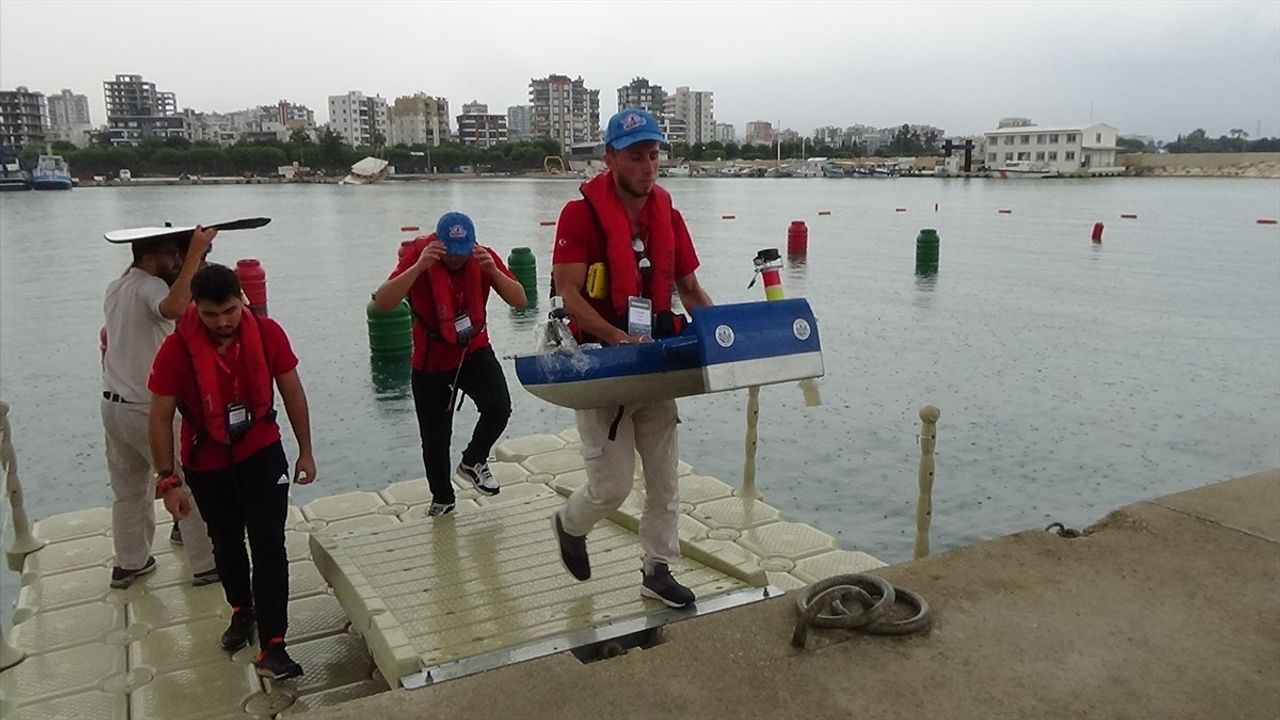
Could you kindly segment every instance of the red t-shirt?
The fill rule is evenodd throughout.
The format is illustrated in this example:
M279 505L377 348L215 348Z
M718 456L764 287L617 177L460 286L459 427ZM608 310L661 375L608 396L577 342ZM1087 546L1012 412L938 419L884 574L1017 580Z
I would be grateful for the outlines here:
M254 421L240 440L230 448L207 438L201 442L196 456L192 457L198 427L202 427L201 394L197 385L192 360L180 338L174 333L167 337L156 354L147 386L153 394L176 397L181 407L190 408L190 413L184 414L181 426L181 461L184 469L199 471L219 470L241 461L281 439L278 423L273 420ZM250 378L242 361L241 344L238 331L235 338L221 353L216 364L221 396L228 403L239 401L248 404L246 394ZM298 362L286 334L279 324L269 318L255 317L261 332L263 349L272 377L278 377L296 368Z
M457 369L463 357L463 346L430 339L418 318L434 324L436 320L436 310L428 273L423 271L410 288L408 299L418 317L413 321L413 344L412 367L418 370L437 372ZM454 271L445 266L450 275L454 308L461 310L468 306L463 278L467 277L462 270ZM387 279L395 277L416 263L420 255L420 249L408 248L400 258L399 263ZM514 279L513 275L499 256L490 247L485 247L499 270L507 276ZM481 291L486 305L493 285L490 278L482 272L482 284ZM490 346L486 333L471 350L476 350ZM473 319L473 323L483 323L485 319Z
M607 262L605 243L586 200L580 199L567 203L562 210L556 227L557 237L553 250L552 265L582 263L588 266L598 262ZM680 212L673 209L674 250L675 254L674 273L677 280L694 272L700 264L688 229ZM609 298L598 299L587 297L584 291L583 295L604 319L611 321L615 319L616 313ZM647 239L649 231L649 212L640 212L638 220L640 234Z

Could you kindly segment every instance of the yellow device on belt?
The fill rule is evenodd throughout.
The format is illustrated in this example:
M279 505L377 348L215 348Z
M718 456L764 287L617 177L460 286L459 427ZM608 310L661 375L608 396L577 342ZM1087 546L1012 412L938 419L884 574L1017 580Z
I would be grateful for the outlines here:
M590 265L588 269L586 284L587 295L591 298L596 299L606 299L609 295L609 279L606 265L602 262L598 262Z

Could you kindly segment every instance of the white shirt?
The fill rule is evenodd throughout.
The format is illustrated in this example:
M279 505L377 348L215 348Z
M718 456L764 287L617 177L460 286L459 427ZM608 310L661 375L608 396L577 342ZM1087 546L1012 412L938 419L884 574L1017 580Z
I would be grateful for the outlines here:
M131 267L126 274L111 283L106 290L104 303L107 337L107 348L103 361L104 390L120 395L125 401L133 403L150 403L147 381L154 357L165 337L175 329L174 320L164 318L159 306L169 293L169 286L161 279L135 267Z

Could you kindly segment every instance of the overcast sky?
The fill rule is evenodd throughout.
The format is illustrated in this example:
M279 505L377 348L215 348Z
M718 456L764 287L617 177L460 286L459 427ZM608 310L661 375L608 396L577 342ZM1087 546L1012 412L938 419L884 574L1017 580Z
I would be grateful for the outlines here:
M1202 126L1214 137L1234 128L1280 136L1280 2L1073 3L633 2L236 2L79 2L0 0L0 88L22 85L52 95L64 87L89 96L93 123L105 122L102 82L117 74L137 74L176 94L180 107L225 112L287 99L315 109L317 122L327 121L327 96L356 89L390 99L420 91L448 98L454 116L472 99L487 103L493 113L528 101L528 80L554 73L583 77L589 88L601 90L602 121L616 109L616 89L638 75L672 90L680 85L714 92L715 120L735 124L740 138L747 120L770 120L803 132L827 125L926 123L942 127L950 134L981 133L1004 116L1028 116L1041 125L1080 124L1092 120L1113 124L1123 133L1166 138Z

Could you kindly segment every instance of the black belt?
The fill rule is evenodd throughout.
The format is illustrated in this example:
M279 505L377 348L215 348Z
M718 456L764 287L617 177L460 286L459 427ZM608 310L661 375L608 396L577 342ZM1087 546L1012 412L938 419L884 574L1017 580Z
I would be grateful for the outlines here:
M125 399L118 394L108 391L103 391L102 395L104 399L112 402L126 404L141 404L139 403L134 403Z

